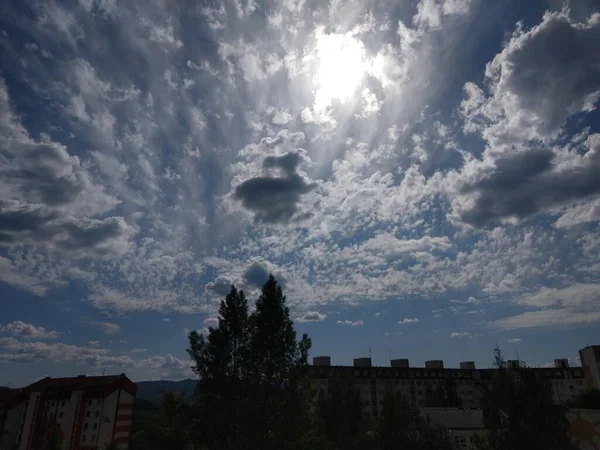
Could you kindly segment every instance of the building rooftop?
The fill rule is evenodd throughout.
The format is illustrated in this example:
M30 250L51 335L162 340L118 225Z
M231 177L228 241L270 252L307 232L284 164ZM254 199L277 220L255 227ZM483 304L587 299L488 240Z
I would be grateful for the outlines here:
M125 374L119 375L97 376L89 376L82 375L75 377L67 377L55 378L47 377L32 384L24 388L27 390L43 390L47 388L69 388L71 389L97 387L107 386L122 378L126 378Z

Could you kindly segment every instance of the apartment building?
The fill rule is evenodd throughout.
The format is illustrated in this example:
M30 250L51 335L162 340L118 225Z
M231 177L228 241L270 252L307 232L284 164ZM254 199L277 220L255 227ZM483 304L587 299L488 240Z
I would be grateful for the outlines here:
M459 407L464 410L479 408L481 398L496 369L477 369L472 361L460 362L460 368L445 368L442 360L427 361L424 367L411 367L407 359L393 359L389 367L373 367L370 358L356 358L352 366L332 366L330 357L323 356L314 358L311 370L313 386L317 392L326 391L336 379L350 380L360 390L365 413L377 417L387 391L399 392L412 402L422 407ZM592 386L593 371L578 367L569 367L567 359L556 359L553 367L541 368L527 368L522 370L531 371L535 376L547 382L551 386L554 403L563 404L575 398ZM523 366L519 361L510 360L506 363L513 368ZM450 397L452 404L440 404L440 392L447 402ZM588 356L588 364L597 363ZM449 392L453 395L443 395Z
M588 385L588 388L600 389L600 345L595 345L593 346L587 346L579 351L580 358L585 374Z
M14 397L6 408L4 423L0 437L0 450L38 450L54 436L58 438L63 450L85 450L102 449L113 442L121 449L127 449L129 444L136 391L136 385L123 374L114 376L100 376L88 377L83 375L70 378L45 378L24 388Z
M472 449L474 435L483 429L483 418L480 406L481 399L494 374L495 369L477 369L473 361L461 362L459 368L446 368L442 360L425 361L425 367L411 367L408 359L393 359L388 367L373 367L370 358L356 358L351 366L341 366L331 365L331 358L327 356L314 357L311 368L312 384L317 396L321 392L325 393L338 381L349 382L359 389L365 416L377 417L383 404L384 397L388 391L398 392L422 409L423 413L430 416L432 420L445 426L451 433L458 449ZM548 383L552 391L553 401L558 404L564 404L574 399L589 388L594 386L600 353L600 346L583 348L582 361L584 367L570 367L567 359L558 359L554 361L554 367L534 368L524 368L522 362L515 360L507 360L507 367L529 371L538 378ZM576 427L573 431L576 436L582 434Z

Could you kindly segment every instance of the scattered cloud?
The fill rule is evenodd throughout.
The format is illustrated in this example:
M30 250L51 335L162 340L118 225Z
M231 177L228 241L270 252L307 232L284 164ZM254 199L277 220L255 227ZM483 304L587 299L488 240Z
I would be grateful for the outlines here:
M59 337L59 332L47 330L43 327L40 327L20 321L15 321L4 325L0 325L0 333L6 333L19 338L28 339L40 339L44 340L49 339L55 339Z
M232 284L245 291L251 305L270 273L280 282L296 322L314 322L328 337L324 311L346 311L356 318L409 311L419 317L431 315L441 330L461 319L474 319L489 331L545 328L551 342L563 328L598 324L600 187L600 130L597 119L600 96L600 21L596 7L529 1L518 11L474 0L418 0L406 7L391 3L342 5L338 2L280 2L260 11L254 2L210 5L190 10L171 2L84 1L51 6L33 1L26 17L14 3L2 9L8 23L19 23L19 33L0 32L3 59L0 82L0 298L0 316L9 318L14 301L31 306L27 321L2 325L3 361L28 361L59 358L95 368L110 364L157 377L190 374L176 351L139 360L109 352L87 336L79 343L78 328L60 332L81 345L60 344L41 313L55 306L86 320L94 331L120 336L111 343L121 348L132 332L149 332L136 324L143 313L184 326L183 316L213 318ZM339 325L373 327L377 324L342 320ZM483 30L506 29L504 40ZM117 316L129 321L126 329L111 322ZM415 318L402 318L401 326L420 322ZM468 44L488 39L478 51ZM411 332L425 334L427 327L416 326ZM463 87L459 100L452 86Z
M119 325L114 323L94 321L89 324L100 330L106 335L114 335L120 333L121 329Z
M343 320L345 321L338 320L336 323L340 325L345 325L353 327L360 327L364 325L364 322L361 320L353 321L347 320Z
M415 323L419 323L421 321L417 318L407 318L400 320L398 323L401 325L411 324Z
M147 352L147 349L143 348L135 348L131 350L130 349L130 353L143 353Z
M208 318L207 318L203 321L204 325L215 328L218 327L219 322L219 318L215 317L210 317Z
M460 332L452 332L450 336L452 337L450 338L470 338L472 337L471 333L464 331Z
M296 322L320 322L326 319L327 315L326 314L322 314L316 311L309 311L295 319Z
M522 342L522 339L518 338L512 338L507 341L510 343L517 343Z

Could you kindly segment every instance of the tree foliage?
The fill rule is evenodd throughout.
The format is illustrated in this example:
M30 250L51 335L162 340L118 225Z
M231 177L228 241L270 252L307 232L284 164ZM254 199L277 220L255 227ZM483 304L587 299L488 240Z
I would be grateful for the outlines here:
M568 405L573 408L587 409L600 410L600 389L590 389L582 393Z
M209 449L239 449L248 448L279 449L292 448L304 439L308 429L310 400L307 388L310 384L308 369L308 354L311 344L306 334L298 341L285 303L286 299L274 277L270 276L263 287L254 312L250 315L244 293L232 286L231 291L221 303L219 311L219 324L216 329L210 328L207 338L194 331L189 334L189 353L195 364L194 369L199 378L195 399L200 419L199 426L204 429L202 444Z
M327 448L331 450L349 450L367 448L372 448L372 438L369 434L370 426L368 418L363 416L363 408L359 390L353 384L351 380L340 379L334 380L327 391L322 390L318 393L318 397L316 410L319 429L327 443Z
M514 369L507 369L500 350L497 346L494 350L497 370L492 377L491 383L482 400L482 404L486 433L480 436L477 443L478 450L526 449L531 450L565 450L572 449L569 431L569 425L565 415L566 409L553 403L550 387L535 376L534 372L520 368Z
M377 423L376 433L377 449L382 450L453 450L453 443L451 435L441 426L432 423L429 417L423 415L417 406L409 402L399 393L389 391L384 398L382 410Z

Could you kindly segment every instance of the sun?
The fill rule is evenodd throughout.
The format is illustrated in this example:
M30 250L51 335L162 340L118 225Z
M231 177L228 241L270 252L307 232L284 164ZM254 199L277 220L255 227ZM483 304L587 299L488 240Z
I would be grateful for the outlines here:
M318 29L316 46L317 68L313 81L317 92L317 96L326 102L336 98L343 103L354 96L367 70L366 52L363 43L350 34L326 34Z

